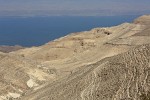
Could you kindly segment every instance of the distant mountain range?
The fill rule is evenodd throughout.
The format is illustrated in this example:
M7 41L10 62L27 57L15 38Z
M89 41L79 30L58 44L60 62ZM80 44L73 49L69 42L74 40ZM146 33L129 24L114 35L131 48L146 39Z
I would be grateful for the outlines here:
M41 16L113 16L128 15L138 15L149 14L150 12L149 10L139 11L141 10L134 11L136 10L130 11L116 11L104 9L98 10L90 10L84 9L86 10L32 10L34 11L30 10L32 11L24 10L22 10L18 11L20 10L14 11L16 10L12 11L14 10L3 10L1 11L0 9L0 17L13 16L11 17L15 16L26 17Z

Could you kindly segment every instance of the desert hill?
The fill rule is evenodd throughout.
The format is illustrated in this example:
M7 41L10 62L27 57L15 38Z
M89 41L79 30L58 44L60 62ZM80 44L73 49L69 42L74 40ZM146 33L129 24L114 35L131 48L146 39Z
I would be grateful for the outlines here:
M18 99L21 100L150 100L150 77L149 73L150 61L149 63L150 55L150 15L144 15L134 20L133 23L124 23L120 25L112 27L106 27L96 28L89 31L80 32L76 33L72 33L66 36L50 42L42 46L22 49L13 52L7 53L0 53L0 100Z
M117 55L118 56L107 57L95 63L80 67L77 71L65 78L50 84L46 85L42 88L30 94L24 98L22 99L25 100L135 100L149 100L150 94L149 79L150 81L149 71L149 67L150 45L143 45L135 48L127 52Z

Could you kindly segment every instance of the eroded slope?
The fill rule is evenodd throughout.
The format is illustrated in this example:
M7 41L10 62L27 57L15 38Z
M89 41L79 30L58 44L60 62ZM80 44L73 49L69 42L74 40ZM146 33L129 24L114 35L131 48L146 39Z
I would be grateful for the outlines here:
M32 94L32 93L23 99L24 100L149 100L150 98L150 94L149 96L150 90L150 44L146 45L139 46L128 52L104 59L93 64L87 66L83 66L76 72L68 76L68 78L62 80L48 85Z
M146 98L149 90L148 80L149 74L144 70L149 68L149 48L150 40L149 29L150 23L149 21L150 17L146 16L135 20L134 23L126 23L116 26L112 27L108 27L96 28L89 31L81 32L77 33L73 33L69 35L53 41L41 46L37 47L28 48L13 52L9 53L0 53L0 74L1 78L0 89L0 99L5 100L18 98L20 100L33 100L31 99L40 100L81 100L102 100L115 99L119 100L121 99L126 100L130 99L141 100L145 100L144 97ZM145 82L145 78L147 77Z

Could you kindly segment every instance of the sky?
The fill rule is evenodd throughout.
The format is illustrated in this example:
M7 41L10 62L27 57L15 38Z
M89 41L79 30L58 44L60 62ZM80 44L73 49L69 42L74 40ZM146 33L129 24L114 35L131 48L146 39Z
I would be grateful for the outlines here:
M59 16L63 15L80 16L102 16L121 15L135 15L146 14L150 14L150 0L0 0L0 16Z

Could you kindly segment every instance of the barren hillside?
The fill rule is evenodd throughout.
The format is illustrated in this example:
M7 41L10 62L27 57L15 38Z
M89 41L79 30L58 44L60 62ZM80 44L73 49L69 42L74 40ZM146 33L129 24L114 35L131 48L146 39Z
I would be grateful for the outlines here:
M66 36L48 43L44 45L37 47L27 48L12 52L8 53L0 53L0 100L18 99L21 100L150 100L150 61L149 63L150 57L150 15L145 15L138 18L132 23L124 23L120 25L112 27L106 27L96 28L89 31L80 32L76 33L72 33Z

